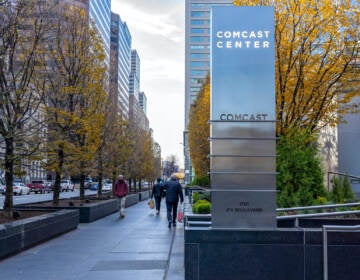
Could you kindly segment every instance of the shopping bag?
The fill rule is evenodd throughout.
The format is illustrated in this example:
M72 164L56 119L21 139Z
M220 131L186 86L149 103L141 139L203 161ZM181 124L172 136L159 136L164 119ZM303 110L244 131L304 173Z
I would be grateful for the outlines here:
M177 218L178 222L181 223L182 223L183 219L183 213L181 209L178 213Z
M151 198L148 202L149 207L152 209L155 207L154 202L153 198L152 200Z

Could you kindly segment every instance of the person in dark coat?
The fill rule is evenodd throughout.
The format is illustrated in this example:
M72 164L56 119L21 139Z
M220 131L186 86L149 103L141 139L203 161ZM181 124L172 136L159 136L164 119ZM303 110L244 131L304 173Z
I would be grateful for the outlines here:
M157 181L158 182L154 184L152 191L151 199L154 198L155 198L156 214L157 215L159 215L161 203L161 201L164 191L164 186L161 178L158 178Z
M165 183L164 188L166 192L166 201L167 211L168 227L171 228L171 224L176 227L177 208L179 199L179 197L182 204L184 200L182 189L180 184L177 179L176 175L172 175L170 180Z

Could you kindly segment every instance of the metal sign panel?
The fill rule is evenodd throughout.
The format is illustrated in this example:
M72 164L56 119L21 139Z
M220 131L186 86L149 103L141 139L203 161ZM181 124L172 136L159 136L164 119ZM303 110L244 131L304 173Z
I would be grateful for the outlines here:
M273 7L242 7L216 6L212 8L211 53L211 133L210 142L212 203L213 227L231 228L248 227L276 227L275 202L276 186L275 123L274 46L274 16ZM261 211L245 211L238 205L246 202L253 209L261 209ZM230 209L237 209L232 213Z

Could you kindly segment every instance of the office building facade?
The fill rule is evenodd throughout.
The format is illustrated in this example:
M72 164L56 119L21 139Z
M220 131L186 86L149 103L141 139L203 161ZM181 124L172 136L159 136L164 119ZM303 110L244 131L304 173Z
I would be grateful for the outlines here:
M134 95L137 101L138 99L139 101L140 83L140 59L138 54L136 50L132 50L131 53L131 69L130 76L129 93L130 95Z
M188 135L187 130L189 119L189 113L191 104L196 100L198 93L210 70L210 17L211 7L214 5L232 5L232 0L186 0L185 9L185 129L183 134L185 170L185 182L187 183L192 181L194 174L193 174L191 162L188 145Z
M110 38L111 16L111 0L89 0L89 8L88 12L89 12L90 19L94 21L96 27L102 39L105 53L106 57L105 61L106 65L110 66Z
M110 89L111 99L117 106L118 112L126 119L128 119L129 113L129 83L130 71L131 49L131 45L132 39L126 23L122 21L120 16L118 14L112 13L111 18L111 46L110 55L111 59L110 68L110 82L111 84Z
M344 116L345 122L338 125L338 150L339 158L338 171L341 173L346 173L350 176L355 176L349 178L354 192L356 197L360 197L360 148L359 150L358 145L360 138L360 113L354 113L352 114L348 114ZM360 97L355 97L351 103L355 105L360 103Z
M146 116L147 114L147 98L144 92L140 92L139 95L139 104L143 111Z

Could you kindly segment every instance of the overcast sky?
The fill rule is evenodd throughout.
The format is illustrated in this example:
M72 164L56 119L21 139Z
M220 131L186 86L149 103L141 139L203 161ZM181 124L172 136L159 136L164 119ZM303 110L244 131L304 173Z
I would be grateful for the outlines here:
M132 36L132 48L137 50L140 58L140 90L145 92L147 99L147 115L150 123L150 127L154 130L154 139L160 144L164 160L169 155L174 154L178 157L181 169L183 165L182 135L184 128L184 26L185 0L112 0L112 11L120 15L121 19L126 22Z

